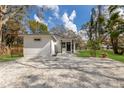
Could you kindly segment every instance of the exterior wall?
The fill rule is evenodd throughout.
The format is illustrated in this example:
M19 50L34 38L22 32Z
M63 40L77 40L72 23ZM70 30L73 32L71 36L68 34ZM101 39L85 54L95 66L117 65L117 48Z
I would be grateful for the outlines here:
M62 48L62 53L66 53L67 52L72 53L72 40L68 39L61 39L63 40L61 41L66 43L65 46L65 48ZM70 45L71 51L67 51L67 46L67 42L70 42Z
M43 56L47 56L56 55L56 51L57 53L61 53L61 43L61 39L58 39L56 42L52 40L50 35L25 35L24 38L24 51L23 49L24 53L23 51L25 57L32 57ZM62 42L70 42L71 44L71 53L72 51L72 39L62 39ZM75 52L75 42L73 42L74 46L73 44L73 52ZM41 41L34 41L34 39L41 39ZM63 51L62 51L63 54L65 52ZM66 53L66 48L65 51Z
M61 53L61 40L57 40L56 42L57 52L60 53Z
M75 46L75 41L73 44L73 49L74 47L73 52L75 53L76 52L75 49L76 51Z
M55 43L52 39L51 41L51 55L56 55L56 52L55 48L56 42Z
M24 37L24 56L27 57L43 56L50 56L51 54L51 46L50 37L48 36L42 36L44 35L40 36L42 35L36 36L34 35L30 36L32 35L27 36L29 35L25 36ZM39 38L42 40L40 41L34 41L35 38Z
M72 39L64 39L61 39L57 40L57 45L58 53L61 53L61 41L62 40L62 42L70 42L71 44L71 49L72 49ZM73 51L75 54L75 40L73 43L74 44L73 46ZM66 48L64 49L62 49L62 53L65 53L66 52ZM72 50L71 50L71 51L72 51Z

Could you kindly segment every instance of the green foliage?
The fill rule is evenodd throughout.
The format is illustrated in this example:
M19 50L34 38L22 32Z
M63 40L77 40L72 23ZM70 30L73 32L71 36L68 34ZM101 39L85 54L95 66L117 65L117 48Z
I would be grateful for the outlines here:
M5 56L0 56L0 62L5 62L12 61L17 60L15 59L22 57L20 56L16 56L4 55Z
M4 29L3 32L3 40L6 45L10 47L12 45L15 43L19 43L17 42L21 43L22 41L22 39L20 38L18 38L18 32L19 34L18 30L19 32L21 27L19 22L12 18L10 18L6 23L5 27L2 29ZM5 30L5 31L4 32L4 30Z
M120 34L124 33L124 19L120 16L119 12L120 13L119 11L115 11L119 8L123 6L112 5L110 6L109 7L107 11L109 12L109 18L107 19L104 18L104 15L102 15L101 10L101 6L97 6L98 10L99 11L95 11L95 9L92 9L91 18L89 28L88 34L89 38L89 42L88 43L89 49L91 49L91 51L95 50L100 49L100 44L101 46L102 42L105 42L106 37L110 39L113 49L114 53L117 54L121 54L118 51L119 46L118 45L118 38ZM96 17L97 16L99 17ZM95 54L95 51L94 52Z
M99 16L98 20L100 24L103 24L104 22L104 16L100 15L102 16Z
M119 55L115 54L111 51L104 51L107 55L108 58L112 59L117 61L124 62L124 55ZM89 50L82 50L84 51L79 51L77 54L78 57L91 57L91 53L90 55L91 51ZM97 50L96 53L96 57L101 57L101 55L103 52L99 50Z
M32 33L42 34L43 33L48 33L48 28L45 24L37 22L34 20L29 20L28 22L30 30L32 31Z
M100 49L99 48L99 42L98 41L90 40L87 42L87 45L90 50L90 55L92 56L96 56L96 50Z
M119 49L118 50L119 46L118 47L119 43L118 45L118 39L119 35L123 33L124 32L123 28L124 24L124 19L120 16L119 12L116 11L114 11L120 7L116 5L112 5L114 6L110 6L108 10L109 12L110 17L107 22L106 27L108 33L109 33L111 41L113 48L114 53L117 54L123 54L118 52L120 51L118 51Z
M12 18L8 20L6 24L7 24L7 28L10 32L11 30L11 34L13 31L19 31L20 30L20 26L19 22Z
M109 12L110 13L111 13L116 10L119 6L117 5L112 5L108 8Z
M111 38L116 39L119 35L120 33L116 31L112 31L114 32L110 32L110 37L113 37Z

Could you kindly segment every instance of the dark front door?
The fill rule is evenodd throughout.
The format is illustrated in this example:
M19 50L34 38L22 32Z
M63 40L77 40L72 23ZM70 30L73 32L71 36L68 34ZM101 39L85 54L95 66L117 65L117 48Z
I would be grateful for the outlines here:
M67 42L67 49L65 50L70 51L71 51L71 43L69 42Z

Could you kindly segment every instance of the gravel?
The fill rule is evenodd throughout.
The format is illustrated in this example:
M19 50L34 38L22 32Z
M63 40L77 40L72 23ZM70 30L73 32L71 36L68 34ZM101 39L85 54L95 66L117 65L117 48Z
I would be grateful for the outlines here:
M16 61L12 62L0 62L0 87L3 88L93 88L110 88L123 88L124 86L124 64L120 62L114 61L109 59L91 58L80 58L72 56L62 56L60 55L56 57L42 58L44 57L30 58L22 58Z

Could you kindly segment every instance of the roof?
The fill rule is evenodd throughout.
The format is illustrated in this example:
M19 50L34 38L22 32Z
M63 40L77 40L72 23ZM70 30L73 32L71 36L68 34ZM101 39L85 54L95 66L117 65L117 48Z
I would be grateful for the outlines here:
M45 34L20 34L20 36L36 36L45 35L49 35L51 34L47 34L43 33Z
M51 32L51 35L55 36L57 39L73 39L77 38L77 36L74 32L70 31L65 31L67 32L59 32L61 33L57 32Z

